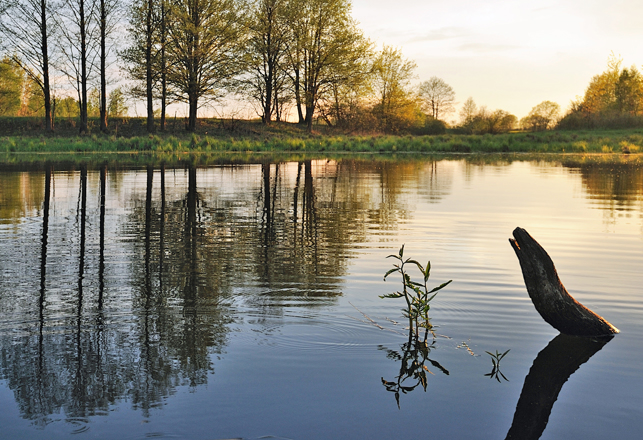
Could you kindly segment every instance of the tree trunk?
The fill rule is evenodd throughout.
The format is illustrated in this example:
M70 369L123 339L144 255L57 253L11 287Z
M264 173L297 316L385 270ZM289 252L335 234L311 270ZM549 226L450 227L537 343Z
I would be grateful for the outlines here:
M165 0L161 0L161 33L160 37L161 47L161 102L160 131L165 131L166 119L167 93L167 70L166 51L167 29L166 27L167 23L167 14Z
M619 333L618 329L602 318L575 300L567 291L561 282L551 259L545 250L522 228L516 228L513 232L514 239L509 240L519 260L528 293L536 309L545 321L561 332L569 335L586 336L601 336Z
M190 94L189 99L189 112L188 125L187 130L190 132L195 132L196 130L197 111L198 109L196 93Z
M146 87L147 109L147 124L146 128L148 133L154 133L154 120L153 99L152 56L152 33L153 29L152 22L152 18L153 4L152 0L147 0L146 21L146 54L145 52L146 60Z
M298 115L298 124L305 124L305 120L302 109L302 105L300 85L300 77L299 72L297 68L294 73L295 73L294 90L295 94L296 104Z
M107 133L107 104L106 81L106 37L107 15L105 0L100 0L100 132Z
M81 74L80 83L81 93L79 134L86 134L88 131L87 96L87 44L86 39L87 35L85 11L85 7L84 0L81 0L79 7L79 19L81 43L80 51L81 63Z
M43 92L45 115L45 128L46 132L53 132L53 121L51 103L51 96L49 72L48 36L47 27L47 4L46 0L41 0L41 40L43 80Z

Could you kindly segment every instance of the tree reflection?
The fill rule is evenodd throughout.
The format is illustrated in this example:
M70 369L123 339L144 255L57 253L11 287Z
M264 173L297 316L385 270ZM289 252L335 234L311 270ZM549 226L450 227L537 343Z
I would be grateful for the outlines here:
M640 201L643 194L643 167L636 163L595 163L591 162L583 163L577 163L570 161L563 164L567 167L579 170L583 185L592 200L600 207L612 211L628 211L641 208Z
M340 293L354 245L365 240L370 232L394 229L410 212L404 193L404 181L410 173L421 173L423 165L408 163L376 163L348 160L334 162L303 160L297 163L271 163L204 169L189 164L182 179L180 170L173 170L175 183L166 185L165 167L144 169L144 190L139 194L127 184L122 173L100 165L95 173L84 167L64 175L60 187L60 211L53 210L53 174L51 166L28 187L33 199L42 202L42 228L36 239L40 262L34 266L37 300L29 301L29 289L14 289L3 280L3 290L12 290L26 313L38 316L13 334L0 333L0 376L14 392L22 416L42 427L50 422L51 415L62 412L71 420L109 412L109 406L125 399L146 415L182 385L196 387L206 383L214 368L212 355L223 351L234 316L231 304L260 309L259 317L281 315L284 305L313 306L333 301ZM403 360L417 355L421 365L428 361L430 346L411 339L400 355ZM79 199L65 211L64 191L67 184ZM13 201L8 218L12 218L24 200ZM127 214L119 214L119 200L125 200ZM229 182L247 182L241 190ZM14 298L0 297L3 305ZM213 175L222 177L213 185Z

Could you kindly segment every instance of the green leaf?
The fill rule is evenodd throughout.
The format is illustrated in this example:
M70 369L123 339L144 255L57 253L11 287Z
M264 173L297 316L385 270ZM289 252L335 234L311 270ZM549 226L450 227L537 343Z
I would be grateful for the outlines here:
M430 275L431 264L428 260L425 271L423 271L424 278L425 284L428 279L429 279Z
M450 281L444 283L439 286L432 289L432 290L428 292L429 294L440 290L442 289L452 282L452 280L448 280Z
M424 267L417 261L412 259L408 259L405 263L415 264L422 273L424 273Z
M403 257L404 247L405 245L403 244L400 249L399 252L399 258L401 259Z
M399 298L403 297L403 294L399 292L394 292L396 293L391 293L383 295L380 295L379 297L384 299L385 298L391 298L396 299L394 298Z
M384 280L392 273L396 272L400 269L397 267L395 267L386 272L386 274L384 276Z

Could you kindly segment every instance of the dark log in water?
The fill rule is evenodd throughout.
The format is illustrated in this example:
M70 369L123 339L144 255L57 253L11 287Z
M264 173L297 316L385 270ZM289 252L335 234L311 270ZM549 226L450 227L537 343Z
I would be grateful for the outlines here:
M569 378L582 364L586 362L610 340L612 336L597 339L570 336L559 334L538 354L525 380L510 429L505 439L535 440L540 438L547 424L553 406L564 384Z
M569 335L586 336L600 336L618 333L620 331L604 319L587 308L574 299L566 290L559 278L553 262L545 250L522 228L516 228L513 232L514 239L509 240L520 262L527 291L536 309L545 321L561 332Z

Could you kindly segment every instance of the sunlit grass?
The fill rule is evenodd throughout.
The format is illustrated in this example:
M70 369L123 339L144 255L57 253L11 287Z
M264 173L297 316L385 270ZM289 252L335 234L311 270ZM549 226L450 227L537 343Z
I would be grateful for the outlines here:
M299 125L282 123L267 127L251 121L242 121L233 131L218 128L216 120L205 120L199 132L192 134L181 131L146 135L133 119L126 128L125 122L111 134L94 134L86 136L76 136L71 129L61 129L55 135L47 136L11 127L11 136L0 137L0 153L115 152L148 152L161 153L184 152L211 153L264 153L269 152L334 153L413 154L446 153L573 153L634 154L643 151L643 129L580 131L550 131L533 133L521 132L492 135L470 135L449 133L441 135L414 136L410 135L399 136L372 134L345 134L328 127L319 127L312 133L308 133Z

